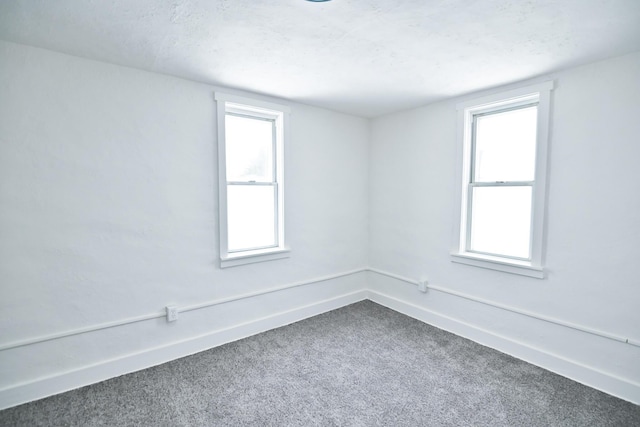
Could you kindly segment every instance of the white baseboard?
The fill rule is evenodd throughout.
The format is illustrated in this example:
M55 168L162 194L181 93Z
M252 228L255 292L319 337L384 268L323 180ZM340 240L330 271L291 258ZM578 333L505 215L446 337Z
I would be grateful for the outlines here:
M367 299L434 326L510 355L581 383L636 404L640 404L640 384L628 380L547 351L428 309L377 291L369 290L359 290L250 321L166 345L108 360L99 363L19 384L0 390L0 409L4 409L154 366L295 322L360 301Z
M521 342L437 312L425 308L377 291L369 290L367 294L370 300L393 310L409 316L426 323L502 352L583 384L636 404L640 404L640 384L634 382L583 364L579 362Z
M366 290L360 290L285 311L222 329L215 330L205 334L162 346L108 360L95 364L16 385L0 390L0 409L4 409L81 387L154 366L209 349L292 323L366 299L367 295Z

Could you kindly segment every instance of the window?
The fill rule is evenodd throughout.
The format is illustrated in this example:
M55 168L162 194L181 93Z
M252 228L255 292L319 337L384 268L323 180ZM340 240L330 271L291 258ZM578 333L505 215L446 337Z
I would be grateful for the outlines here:
M458 106L460 139L462 148L460 157L461 173L459 219L451 261L539 278L543 278L542 253L548 129L550 92L553 88L553 81L528 87L464 103Z
M288 257L288 250L285 244L284 226L283 155L286 119L289 112L288 107L220 93L216 93L218 112L219 198L220 244L221 268Z

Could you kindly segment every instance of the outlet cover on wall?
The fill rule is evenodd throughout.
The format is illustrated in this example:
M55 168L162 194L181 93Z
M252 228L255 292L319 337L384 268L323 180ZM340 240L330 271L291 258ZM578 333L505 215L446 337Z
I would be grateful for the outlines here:
M418 288L420 292L426 293L427 291L427 287L428 281L426 280L421 280L418 284Z
M166 314L167 322L173 322L178 320L178 308L175 306L166 306Z

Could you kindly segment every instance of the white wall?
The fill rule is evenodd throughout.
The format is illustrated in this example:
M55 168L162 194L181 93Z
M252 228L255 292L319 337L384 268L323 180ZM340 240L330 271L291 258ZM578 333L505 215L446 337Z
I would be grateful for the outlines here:
M218 263L216 141L214 87L185 80L87 60L0 41L0 345L162 312L166 305L187 306L366 267L368 193L367 186L369 124L367 120L274 99L291 106L291 137L285 153L287 236L292 249L291 258L220 270ZM361 273L182 314L177 323L168 324L161 318L0 351L0 408L162 361L363 298L365 273ZM235 336L223 328L237 328ZM125 360L140 356L135 364Z
M477 297L634 339L640 343L640 180L638 176L640 147L640 52L562 72L535 81L555 79L557 84L552 97L546 252L547 279L541 280L452 263L449 256L452 244L456 190L456 103L490 92L468 96L373 120L370 173L370 266L415 279L428 278L430 282ZM640 403L640 348L551 324L434 291L420 295L414 286L371 273L371 289L395 298L386 302L436 324L629 399ZM443 316L436 316L423 309L434 311ZM565 358L571 366L563 366Z
M292 258L220 270L218 266L215 122L212 86L87 60L0 41L0 349L14 343L148 315L161 315L164 305L188 306L359 270L367 266L416 279L427 277L431 283L514 307L640 340L639 280L640 182L637 178L640 126L640 53L557 73L553 99L546 262L549 278L540 280L451 263L456 150L455 105L461 98L369 121L312 107L273 100L292 105L292 137L286 151L287 221ZM414 286L371 272L359 273L184 313L176 324L157 318L0 351L0 408L5 407L158 363L368 297L409 314L628 399L640 403L640 352L638 348L437 292L419 294Z

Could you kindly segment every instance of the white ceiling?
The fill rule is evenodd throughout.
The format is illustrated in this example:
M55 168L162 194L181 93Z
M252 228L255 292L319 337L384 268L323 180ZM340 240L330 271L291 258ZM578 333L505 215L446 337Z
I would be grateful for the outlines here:
M367 117L372 117L424 104L445 98L524 79L559 69L640 50L640 0L335 0L325 3L314 3L303 0L1 0L0 5L0 39L46 48L79 56L270 95Z

